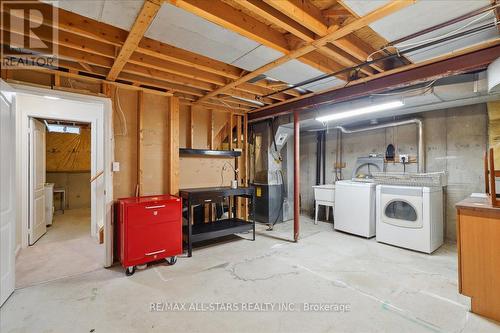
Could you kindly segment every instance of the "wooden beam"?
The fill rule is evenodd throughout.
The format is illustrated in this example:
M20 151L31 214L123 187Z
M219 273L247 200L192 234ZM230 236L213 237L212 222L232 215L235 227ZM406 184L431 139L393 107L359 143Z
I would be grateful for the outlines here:
M289 0L285 1L277 0L264 0L276 9L298 22L316 34L321 37L327 35L333 28L328 26L327 20L323 17L321 11L308 0ZM360 61L365 61L368 56L368 53L364 52L362 56L359 56L360 51L359 47L349 40L350 36L342 39L332 41L332 44L340 48L346 52L356 57ZM351 60L339 53L326 48L321 51L331 55L334 59L338 59L341 64L348 67L355 65ZM313 41L307 36L301 35L303 36L297 36L308 42ZM383 71L379 66L373 65L378 71ZM365 69L364 70L365 74L372 74Z
M143 125L144 103L144 91L138 91L137 119L137 179L136 196L141 196L143 193L143 166L144 156L143 143L144 139L143 130Z
M172 195L178 195L179 189L179 169L180 165L179 158L180 160L179 153L179 99L176 97L169 97L168 124L168 129L169 151L169 193Z
M324 36L328 27L326 21L322 15L320 10L308 0L289 0L285 1L277 0L264 0L264 1L302 25L319 36Z
M345 17L349 17L351 14L352 13L348 10L344 8L332 7L329 8L321 11L323 17L332 18Z
M238 4L260 16L295 35L301 40L308 42L313 42L316 38L316 34L305 27L273 7L261 0L249 0L238 2ZM326 47L325 48L319 49L318 52L337 61L341 65L350 67L356 65L353 61L338 53ZM340 69L340 66L339 66L336 70ZM335 66L328 66L332 68ZM371 74L369 71L367 74Z
M107 77L108 80L113 81L115 80L132 54L137 48L141 39L143 38L144 34L156 16L161 6L157 3L146 0L143 5L125 41L122 46L120 51Z
M213 0L209 1L203 0L168 0L174 5L212 22L276 50L283 53L287 54L291 52L290 48L286 39L280 32L235 8L219 0ZM312 61L306 54L300 60L324 72L331 72L333 69L326 64Z
M194 77L196 70L200 73L198 80L209 82L221 85L222 81L215 77L206 76L205 73L212 73L230 79L237 79L243 75L244 71L238 68L210 58L171 46L149 38L143 38L140 42L136 52L131 55L130 62L138 64L138 58L145 57L145 62L142 66L151 67L164 71L189 77ZM66 50L73 49L102 56L106 58L97 58L99 63L90 63L94 65L98 65L110 68L113 64L108 62L118 56L116 50L126 41L127 31L58 8L59 21L57 25L59 38L58 44L66 47ZM272 92L265 81L261 81L254 84L249 84L240 88L245 91L256 93L255 90L263 89L268 90L258 94L262 95ZM53 22L44 21L43 31L37 30L37 37L49 39L51 35L51 31ZM276 100L284 100L289 96L298 96L296 91L290 91L272 97ZM49 4L43 4L42 9L44 13L53 10ZM173 72L175 68L171 63L180 64L178 69L182 67L183 72L179 71ZM81 58L81 54L77 54L82 63L89 64ZM154 60L163 60L170 63L160 62ZM192 71L184 71L190 69Z
M401 0L391 2L388 4L340 28L333 30L326 35L312 42L308 43L304 46L285 55L247 74L235 81L207 94L198 100L201 102L211 97L216 96L243 83L285 63L293 59L296 59L317 49L332 41L339 39L355 31L384 17L410 5L414 3L414 0Z

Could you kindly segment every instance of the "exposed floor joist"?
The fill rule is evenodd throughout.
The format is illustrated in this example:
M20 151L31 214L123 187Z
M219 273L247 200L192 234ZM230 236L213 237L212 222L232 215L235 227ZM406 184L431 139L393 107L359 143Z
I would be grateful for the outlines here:
M146 31L156 16L161 6L161 3L155 3L149 0L145 0L141 9L125 41L122 46L118 55L114 63L107 76L107 79L111 81L115 80L133 53L137 48Z
M361 28L382 18L414 3L412 0L401 0L392 2L342 27L338 28L337 27L331 28L328 34L293 51L263 66L233 82L216 90L209 93L198 100L202 101L220 94L254 78L293 59L296 59L314 51L333 41L340 39Z

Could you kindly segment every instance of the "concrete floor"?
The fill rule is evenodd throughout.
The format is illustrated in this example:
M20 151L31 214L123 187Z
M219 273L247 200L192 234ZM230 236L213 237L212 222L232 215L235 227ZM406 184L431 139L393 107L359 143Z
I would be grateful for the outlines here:
M17 290L0 310L0 332L219 332L478 332L500 332L499 324L467 312L468 298L457 294L457 267L455 246L448 243L431 256L377 243L374 239L368 240L333 231L330 223L314 225L309 218L303 217L301 223L301 240L296 244L279 238L292 236L290 223L277 226L274 232L266 232L261 225L255 242L239 238L196 249L192 258L180 257L175 267L162 263L137 271L132 277L126 277L122 268L117 266ZM151 303L195 302L199 310L223 302L239 303L274 302L295 304L295 311L240 311L236 312L186 311L151 311ZM348 312L303 312L303 303L346 303L350 308Z
M21 288L57 279L76 275L102 268L104 260L104 246L98 244L96 239L92 238L90 232L90 209L73 209L55 215L53 224L47 228L47 232L32 246L21 250L16 260L16 288Z

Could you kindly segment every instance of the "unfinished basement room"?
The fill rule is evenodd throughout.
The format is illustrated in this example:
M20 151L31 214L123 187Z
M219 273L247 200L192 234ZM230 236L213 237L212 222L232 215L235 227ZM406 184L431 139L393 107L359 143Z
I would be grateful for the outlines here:
M0 161L0 333L125 332L277 332L500 333L500 0L1 0Z

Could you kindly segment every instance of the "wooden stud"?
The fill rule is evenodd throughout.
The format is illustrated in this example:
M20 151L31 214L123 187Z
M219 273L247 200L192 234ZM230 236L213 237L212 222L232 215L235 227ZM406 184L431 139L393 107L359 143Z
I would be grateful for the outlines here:
M179 169L180 165L179 150L179 99L176 97L169 97L169 110L168 114L169 118L168 125L169 129L168 133L169 147L169 193L172 195L178 195L179 189Z
M143 193L143 182L144 152L143 148L144 136L143 128L144 110L144 91L138 91L137 121L137 175L136 196L141 196Z
M61 85L61 79L60 74L56 73L55 73L53 77L53 86L56 87L60 87Z
M241 149L243 145L242 140L242 116L238 115L236 120L237 131L236 129L237 137L236 144L238 149ZM242 158L241 156L236 158L237 163L236 168L240 170L237 174L238 187L242 185L241 181L242 177ZM237 209L236 216L239 218L243 217L242 216L242 209L241 211L242 206L242 202L241 198L238 197L235 204L236 204Z
M194 116L193 107L191 106L189 106L189 125L188 132L189 130L188 137L188 147L190 148L194 148Z
M213 150L215 149L214 144L214 112L215 111L211 110L209 112L209 122L208 137L209 149Z
M242 155L244 160L242 164L244 170L243 175L243 186L249 186L249 167L248 136L248 115L245 113L243 121L243 153ZM244 198L243 215L244 220L248 220L249 214L249 200Z

